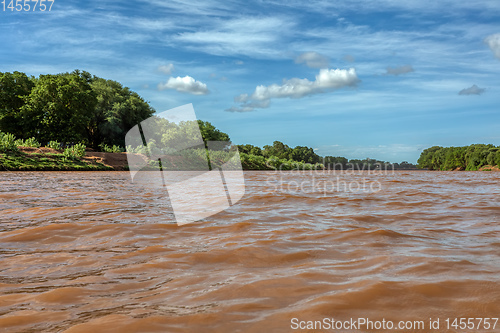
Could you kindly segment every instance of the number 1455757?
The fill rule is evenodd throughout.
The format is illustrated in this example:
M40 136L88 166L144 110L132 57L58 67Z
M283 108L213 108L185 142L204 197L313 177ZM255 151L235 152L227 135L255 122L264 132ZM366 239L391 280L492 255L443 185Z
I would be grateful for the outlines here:
M2 0L1 2L3 11L38 11L36 10L43 11L50 11L53 5L55 0Z
M462 330L468 329L469 330L495 330L499 318L449 318L445 320L447 329L453 328L457 330L459 329Z

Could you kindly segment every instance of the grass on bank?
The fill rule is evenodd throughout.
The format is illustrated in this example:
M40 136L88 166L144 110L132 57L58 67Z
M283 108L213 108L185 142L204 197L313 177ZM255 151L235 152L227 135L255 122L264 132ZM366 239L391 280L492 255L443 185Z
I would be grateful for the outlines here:
M62 154L46 153L35 153L13 152L9 151L9 152L0 153L0 171L94 171L113 170L112 168L103 164L97 162L93 163L85 160L68 158Z
M89 171L112 170L112 168L96 161L88 161L83 159L85 152L85 145L79 144L65 149L60 153L27 153L22 151L20 147L38 148L42 145L33 138L24 140L15 138L12 134L0 132L0 171L60 171L64 170L79 171ZM56 149L61 149L61 144L52 140L46 147Z

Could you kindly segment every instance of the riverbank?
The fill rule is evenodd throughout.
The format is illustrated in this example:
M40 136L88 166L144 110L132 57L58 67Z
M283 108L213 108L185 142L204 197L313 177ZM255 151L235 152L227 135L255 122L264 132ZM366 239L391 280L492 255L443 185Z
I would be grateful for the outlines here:
M35 147L18 147L19 151L15 152L8 152L0 153L0 171L125 171L129 170L128 164L127 153L118 153L86 151L85 156L71 159L64 156L63 151L45 147L33 148ZM284 170L301 170L322 169L324 165L320 164L316 165L312 164L275 159L266 159L261 156L256 156L244 153L240 153L242 166L244 170L274 170L274 168ZM478 170L480 171L500 171L498 166L485 165ZM465 171L461 167L452 171Z
M96 152L87 150L83 157L76 157L69 159L63 155L63 150L58 150L46 147L18 147L18 151L9 151L0 153L0 171L111 171L124 171L129 170L128 164L127 153ZM318 165L300 162L295 162L273 158L266 159L261 156L255 156L242 153L240 154L242 166L244 170L272 170L276 169L291 170L295 169L300 170L322 169L324 165L318 164ZM182 161L173 158L168 161L168 164L178 168ZM224 157L217 156L216 161L221 164L224 163ZM150 168L157 169L157 165L149 165ZM201 161L204 161L200 155Z
M108 164L108 159L112 162L116 159L105 156L93 155L96 154L105 154L103 153L87 153L86 156L79 158L68 158L63 155L63 151L45 147L36 148L32 147L19 147L19 151L13 152L11 151L0 153L0 171L102 171L125 170L122 166L127 166L126 161L126 154L123 162L123 158L119 158L119 163L114 163Z
M486 165L482 167L477 171L500 171L500 168L498 166Z

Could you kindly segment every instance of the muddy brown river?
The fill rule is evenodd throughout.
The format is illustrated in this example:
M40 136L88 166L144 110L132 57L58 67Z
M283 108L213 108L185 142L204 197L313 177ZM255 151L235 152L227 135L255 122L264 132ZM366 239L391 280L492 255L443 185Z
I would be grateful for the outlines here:
M380 173L245 172L246 192L242 200L228 209L201 221L181 226L175 225L166 194L162 189L149 189L131 183L128 172L0 172L0 332L376 332L500 332L500 322L493 325L500 316L500 172L452 172L396 171Z

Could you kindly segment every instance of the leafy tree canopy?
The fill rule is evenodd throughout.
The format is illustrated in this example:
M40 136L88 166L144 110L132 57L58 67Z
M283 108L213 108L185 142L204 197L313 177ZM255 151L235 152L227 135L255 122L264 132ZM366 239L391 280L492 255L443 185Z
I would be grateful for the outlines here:
M12 133L17 137L23 137L23 129L21 124L22 118L20 111L24 105L26 96L28 96L34 86L34 79L29 77L24 73L16 71L12 73L0 73L0 131Z
M86 137L85 129L90 119L90 115L93 111L97 102L96 95L85 78L75 73L67 74L49 75L42 75L37 79L30 93L25 99L25 103L20 109L22 118L21 125L24 130L24 134L30 137L34 137L41 142L47 142L51 140L55 140L69 142L74 142L85 141Z
M425 149L421 154L418 160L418 167L420 168L432 170L454 170L458 169L463 170L477 170L483 166L488 165L496 165L500 166L500 148L490 144L473 144L473 145L461 147L444 147L436 146Z
M56 140L64 142L82 142L96 148L102 144L124 146L124 138L129 129L138 123L152 116L155 111L148 103L135 92L115 81L102 79L84 71L76 70L70 73L64 73L53 75L41 75L37 78L31 77L19 72L9 73L0 73L0 131L12 133L21 138L35 137L41 142Z

